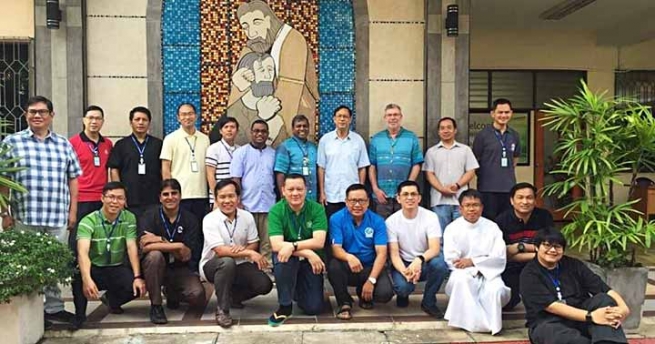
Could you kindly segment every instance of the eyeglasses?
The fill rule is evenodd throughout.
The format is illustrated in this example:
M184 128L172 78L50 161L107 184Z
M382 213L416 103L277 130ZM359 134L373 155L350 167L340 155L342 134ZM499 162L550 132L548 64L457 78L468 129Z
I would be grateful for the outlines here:
M563 250L563 246L559 244L551 244L547 242L543 242L539 245L542 246L547 250L545 251L549 251L553 248L558 252L564 251Z
M253 129L250 131L254 134L264 134L268 133L268 130L264 129Z
M180 112L178 115L181 117L191 116L195 116L196 114L196 113L192 111L193 112Z
M98 122L105 120L104 119L103 117L95 116L86 116L84 118L91 122L95 121L99 121Z
M347 199L347 202L352 205L365 205L370 201L367 199Z
M474 203L470 204L462 204L461 207L465 209L478 209L483 206L482 205L481 203Z
M163 197L170 197L179 196L180 193L177 191L172 191L168 192L162 192L161 195Z
M119 202L124 202L126 199L126 197L124 196L108 195L104 195L105 199L106 199L112 202L116 201Z
M39 115L42 117L43 117L50 114L51 112L50 110L46 109L40 109L38 110L34 109L31 109L27 110L27 112L28 114L33 116L38 114Z
M406 198L410 197L415 198L419 196L420 194L417 192L405 192L400 194L401 197Z

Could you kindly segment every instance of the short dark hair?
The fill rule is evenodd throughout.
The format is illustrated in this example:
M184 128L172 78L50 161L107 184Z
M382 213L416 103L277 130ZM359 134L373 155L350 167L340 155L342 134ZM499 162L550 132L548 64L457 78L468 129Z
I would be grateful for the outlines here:
M46 97L37 95L37 96L30 97L27 101L25 105L25 109L26 109L35 104L40 103L44 103L47 107L50 112L53 112L53 105L51 101L47 98Z
M349 193L355 191L362 190L366 191L366 189L364 185L358 183L350 185L345 192L347 198L349 194ZM367 195L368 197L368 194Z
M401 193L402 188L407 187L413 186L417 189L419 194L421 194L421 191L419 185L416 181L411 180L408 180L401 182L398 186L396 191L398 195L399 194Z
M343 109L344 109L348 110L350 118L351 116L352 118L352 111L348 106L344 105L340 105L335 109L333 113L333 117L336 116L337 112Z
M178 115L181 108L181 107L186 105L192 107L193 110L196 114L197 112L197 110L195 105L189 102L184 102L180 104L179 104L177 108L177 112L176 112Z
M510 109L514 109L512 107L511 101L509 99L503 98L498 98L494 100L492 104L492 110L496 110L499 104L500 105L505 105L503 104L509 105Z
M263 124L268 129L269 127L267 122L261 119L256 119L258 120L253 121L250 128L252 131L254 127L257 124Z
M538 231L535 237L535 244L538 246L545 242L552 244L557 244L562 245L563 249L566 249L567 244L567 240L560 231L552 227L547 227Z
M457 124L455 119L451 117L442 117L438 122L437 128L439 128L442 122L448 120L452 122L454 129L457 129Z
M127 190L126 186L122 183L117 181L113 181L105 184L102 190L102 194L104 195L109 191L113 190L122 189L127 195Z
M284 178L285 185L287 180L297 179L301 179L306 186L306 181L304 176L300 174L296 173L292 173L290 174L286 174Z
M84 112L83 117L86 117L87 113L91 111L99 111L104 119L104 113L103 109L99 106L95 105L91 105L87 107Z
M296 125L297 122L307 122L309 125L309 121L308 119L305 115L301 114L296 114L292 119L292 127Z
M152 116L150 111L148 108L141 106L136 106L138 107L134 107L129 113L129 120L132 121L134 117L135 113L143 113L147 115L149 121L150 121L152 120Z
M218 128L219 130L223 128L226 124L230 123L234 123L237 129L239 129L239 123L236 118L227 116L223 116L219 119L218 124Z
M468 189L464 191L463 191L458 198L458 201L460 206L465 198L470 198L482 200L482 195L478 190L474 189Z
M513 198L518 190L520 190L528 188L532 190L535 196L536 196L537 192L537 188L533 185L530 183L525 182L521 182L516 184L510 189L510 198Z
M169 178L171 179L166 179L162 181L160 189L160 193L167 187L177 191L181 193L182 192L181 187L181 185L177 179Z
M233 185L237 196L240 196L241 192L241 190L238 184L238 183L231 179L223 179L216 183L215 187L213 191L215 197L218 193L218 191L230 185Z

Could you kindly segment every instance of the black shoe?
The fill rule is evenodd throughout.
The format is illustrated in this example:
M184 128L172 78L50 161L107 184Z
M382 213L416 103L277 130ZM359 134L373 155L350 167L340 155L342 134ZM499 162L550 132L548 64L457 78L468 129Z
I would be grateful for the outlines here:
M405 308L408 307L409 303L409 297L406 297L396 296L396 303L397 307L401 308Z
M152 305L150 309L150 321L154 324L165 324L168 322L163 308L161 305Z
M124 311L120 306L115 308L110 306L109 301L107 297L107 294L105 293L100 297L100 301L107 307L109 308L111 314L122 314L125 312Z
M215 313L215 319L218 325L224 328L228 328L232 326L233 322L233 320L231 316L230 315L229 310L225 311L217 308L216 312Z
M73 323L75 316L73 313L68 312L64 310L51 314L47 313L44 314L44 318L49 321L54 321L68 323Z
M429 315L436 318L437 319L443 319L444 315L442 311L435 305L436 306L429 307L422 303L421 304L421 310L422 310Z
M78 316L76 315L72 323L71 330L75 331L81 329L83 326L86 320L86 316Z
M47 320L44 317L44 330L49 330L53 327L53 323L52 322Z

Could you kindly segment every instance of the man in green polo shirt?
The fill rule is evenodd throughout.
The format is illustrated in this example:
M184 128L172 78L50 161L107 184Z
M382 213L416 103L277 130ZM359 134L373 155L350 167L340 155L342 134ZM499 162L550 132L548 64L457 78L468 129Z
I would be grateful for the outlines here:
M87 299L99 299L110 308L111 313L117 314L124 313L120 306L147 292L140 270L137 241L136 219L132 213L124 209L126 201L126 188L121 182L109 182L104 186L102 194L102 208L89 214L81 220L77 234L78 259L82 280L82 290ZM127 253L131 268L122 264ZM105 295L99 296L99 290L106 290Z
M268 219L268 231L273 255L274 273L276 281L279 307L268 319L269 326L279 326L291 316L292 310L292 301L295 299L302 310L309 315L319 314L323 309L324 301L323 274L325 267L323 260L323 248L327 231L327 220L323 207L317 202L305 199L307 190L304 176L297 174L290 174L285 177L283 188L283 199L274 205L269 212Z

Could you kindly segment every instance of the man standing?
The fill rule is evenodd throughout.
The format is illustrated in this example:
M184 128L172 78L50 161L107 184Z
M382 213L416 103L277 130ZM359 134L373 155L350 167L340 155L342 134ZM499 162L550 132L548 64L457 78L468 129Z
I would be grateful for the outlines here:
M78 259L83 286L83 292L87 299L95 300L100 299L110 310L114 314L120 314L124 312L121 306L135 298L145 294L146 288L141 272L138 254L136 220L133 214L124 209L126 198L126 188L119 182L108 182L103 189L102 201L103 205L101 209L93 212L83 218L78 229L77 238ZM123 264L126 254L130 266ZM102 297L98 296L101 290L107 291Z
M501 276L505 284L511 289L512 293L509 303L505 306L503 310L512 310L520 301L520 290L519 280L521 272L527 263L535 258L537 250L534 240L538 231L545 228L553 227L553 218L548 210L535 207L537 189L530 183L517 183L510 191L510 200L512 208L505 211L498 216L495 221L502 231L506 246L507 264Z
M309 121L305 115L296 115L292 121L292 125L293 137L286 140L277 148L276 153L275 165L274 169L275 171L278 190L282 190L284 182L284 176L291 173L303 175L307 183L307 198L313 201L317 200L316 162L317 156L317 148L316 144L308 140L309 129Z
M64 137L53 132L49 129L55 114L52 103L49 99L41 96L34 96L27 101L25 115L29 128L9 136L2 142L12 148L2 160L17 159L13 167L25 169L20 171L11 173L8 177L13 181L22 184L30 193L11 192L12 209L3 208L0 212L2 219L2 227L50 234L62 243L67 243L68 231L76 226L77 216L78 178L82 173L78 159L69 141ZM65 311L60 290L57 286L44 287L46 320L73 321L73 314ZM9 196L9 188L0 186L0 192Z
M305 180L302 175L290 174L285 177L283 192L284 198L271 209L269 219L269 234L273 253L274 271L278 296L279 308L269 318L267 323L271 326L278 326L284 323L292 314L292 303L295 299L300 307L307 315L317 315L323 310L324 300L323 275L325 265L322 258L327 229L327 222L323 208L320 204L310 200L306 200L306 189Z
M481 193L484 206L483 216L488 219L495 219L497 215L510 208L509 195L509 190L516 184L515 167L520 155L520 138L516 131L508 127L508 123L511 119L513 113L510 100L502 98L494 100L491 115L494 123L486 126L476 135L473 145L473 152L480 166L477 172L477 188Z
M496 224L490 220L481 217L483 206L480 193L476 190L470 189L463 192L459 197L461 217L452 222L445 231L444 238L444 249L445 259L452 272L446 286L446 293L450 298L445 316L449 326L461 328L471 332L489 332L493 335L499 332L502 328L502 306L508 302L510 297L510 289L505 286L500 276L506 264L505 244L502 238L502 233Z
M271 140L277 143L284 141L288 136L286 127L294 115L302 114L310 118L310 141L314 136L314 120L317 100L319 99L317 75L311 49L302 34L280 20L265 1L257 0L251 1L242 2L237 11L239 22L248 40L240 55L240 59L250 52L263 53L270 53L274 59L275 73L275 86L273 98L278 100L281 108L279 115L284 123L283 129L277 136L271 136ZM232 82L228 104L228 108L238 101L249 90L255 78L246 68L238 68L232 76ZM242 125L250 126L251 122L245 123L241 121Z
M144 255L142 261L143 273L151 303L150 316L151 322L155 324L166 324L167 320L162 304L161 287L165 287L168 309L178 309L180 301L188 302L192 307L200 307L205 305L205 293L198 276L198 264L202 247L200 228L195 216L190 212L180 209L181 186L177 180L173 179L163 180L160 192L160 206L149 208L141 218L138 227L141 251Z
M241 202L246 210L253 214L257 227L260 243L260 251L270 262L271 256L271 247L268 236L268 214L275 201L274 179L273 170L275 158L275 150L265 144L268 138L268 127L266 122L262 120L257 120L252 123L251 130L252 142L241 147L235 151L230 167L230 174L242 190Z
M268 267L268 260L258 252L258 244L259 240L257 228L253 216L247 211L237 208L240 196L240 189L237 183L230 179L224 179L217 183L214 191L215 195L216 209L209 213L205 218L203 226L205 241L200 266L201 276L214 285L217 301L215 317L217 324L222 327L229 327L233 324L229 308L244 308L243 302L259 295L267 295L272 289L272 281L262 270Z
M600 343L628 343L621 324L629 314L630 310L620 295L606 284L581 261L564 255L567 242L560 232L551 228L540 230L536 237L537 253L536 258L528 262L520 276L521 293L526 310L527 325L531 342L538 344L555 344L568 343L577 344Z
M132 109L129 114L130 125L132 129L132 134L117 141L109 158L107 165L110 169L111 181L120 181L129 189L127 207L138 219L148 207L159 203L159 191L161 187L161 163L160 156L162 148L162 140L148 134L152 117L150 110L140 106Z
M205 162L207 178L210 193L209 196L210 209L213 209L214 200L213 191L217 182L222 180L231 178L230 171L230 164L232 160L234 151L240 146L235 144L235 138L238 132L239 124L235 118L231 117L221 117L216 125L218 126L221 137L220 141L213 144L207 150Z
M350 129L352 118L351 110L345 106L339 106L335 111L333 117L336 129L324 135L319 142L317 162L318 166L318 180L320 191L319 202L324 205L328 219L336 212L345 207L345 189L352 184L364 184L366 179L366 167L370 165L365 143L361 136Z
M414 291L416 284L420 281L426 281L421 307L424 312L436 318L442 318L443 314L437 306L436 295L448 273L448 268L445 263L440 244L442 233L437 216L432 212L420 206L421 196L418 184L414 181L404 181L398 185L396 193L401 209L389 217L386 221L389 243L389 251L391 263L393 267L391 272L395 291L397 296L396 301L398 307L407 307L409 303L409 295Z
M471 149L467 146L456 141L457 128L456 121L449 117L442 117L438 123L440 142L426 151L424 168L426 180L431 184L430 197L430 205L439 218L442 230L446 228L451 222L460 216L458 197L462 192L468 189L468 184L473 177L479 165Z
M416 134L402 127L402 121L403 115L400 106L396 104L388 104L385 108L384 120L387 124L387 129L380 132L373 136L369 145L370 167L368 172L375 200L375 211L385 219L400 208L395 196L396 189L400 183L406 180L416 180L420 172L423 156Z
M178 108L178 120L182 127L164 138L160 159L162 160L162 179L169 179L173 178L179 181L183 191L182 195L181 208L191 212L196 216L198 223L202 223L207 211L208 201L206 170L201 164L205 161L207 148L209 147L209 138L204 134L196 130L195 124L197 116L195 105L188 103L183 103Z
M346 200L347 208L341 210L334 214L330 220L329 230L334 259L329 262L328 269L328 278L333 287L338 307L336 317L342 320L350 320L352 316L352 309L353 301L348 291L348 286L355 286L359 300L360 307L364 309L373 309L373 301L384 303L388 302L393 296L393 290L385 264L387 259L387 237L386 226L383 218L368 209L369 198L363 184L352 184L346 191Z

